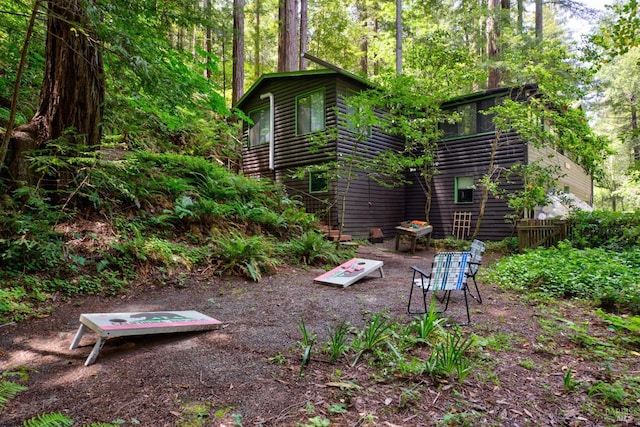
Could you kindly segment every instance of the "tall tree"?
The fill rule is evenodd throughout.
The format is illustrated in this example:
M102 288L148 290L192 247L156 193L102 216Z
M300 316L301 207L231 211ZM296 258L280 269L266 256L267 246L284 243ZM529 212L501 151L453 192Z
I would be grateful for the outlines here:
M41 89L39 107L31 121L24 125L17 127L10 141L7 159L8 172L13 179L35 184L36 177L27 162L27 153L36 148L47 146L51 141L64 136L71 145L94 147L100 144L104 96L104 68L101 48L92 29L85 7L92 7L92 1L66 0L53 0L48 2L46 47L44 76ZM64 188L70 176L58 175L55 186Z
M402 3L402 0L396 0L396 73L401 74L402 70L403 34Z
M295 71L299 64L299 50L298 30L299 26L298 11L298 0L280 0L279 13L279 32L278 45L279 49L278 62L278 71L281 72Z
M236 103L244 93L244 63L245 59L244 50L244 0L234 0L233 17L233 52L232 59L233 63L232 78L232 106Z
M308 44L308 0L300 0L300 37L299 60L299 70L305 70L307 66L306 58L304 57L304 53L306 53Z

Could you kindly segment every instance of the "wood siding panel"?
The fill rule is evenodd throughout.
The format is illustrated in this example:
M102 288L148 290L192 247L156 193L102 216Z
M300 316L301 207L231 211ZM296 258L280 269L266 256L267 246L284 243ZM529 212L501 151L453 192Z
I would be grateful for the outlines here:
M439 174L434 177L433 182L432 208L430 215L430 221L434 228L433 237L444 238L452 235L453 227L453 212L472 212L472 221L470 235L474 231L479 212L482 191L479 185L473 192L473 203L454 203L455 177L466 176L472 176L476 183L487 171L494 134L487 134L468 137L463 139L447 140L441 142L437 152L439 168ZM478 238L482 240L500 240L512 234L513 230L510 224L505 222L505 215L513 213L504 200L489 197L487 203ZM525 147L516 134L505 134L501 139L500 147L496 156L495 163L501 167L507 168L514 164L523 162L525 158ZM516 182L507 186L509 190L521 189L521 183ZM414 187L411 192L414 197L418 197L422 190L417 191ZM421 198L423 203L425 198Z
M541 148L537 148L530 146L528 148L528 161L531 163L537 160L542 160L542 166L549 166L551 165L560 167L560 173L565 175L559 179L558 190L562 192L565 187L569 187L569 191L586 203L592 204L593 200L593 187L591 177L577 164L566 156L559 153L547 147Z

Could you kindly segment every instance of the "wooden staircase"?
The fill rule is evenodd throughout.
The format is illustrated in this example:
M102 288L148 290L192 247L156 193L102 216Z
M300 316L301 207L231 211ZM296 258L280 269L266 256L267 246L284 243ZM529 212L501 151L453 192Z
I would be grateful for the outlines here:
M339 233L339 229L331 227L323 223L321 223L319 227L321 231L329 240L334 241L338 240ZM340 241L343 242L352 241L352 236L348 234L343 233L340 237Z

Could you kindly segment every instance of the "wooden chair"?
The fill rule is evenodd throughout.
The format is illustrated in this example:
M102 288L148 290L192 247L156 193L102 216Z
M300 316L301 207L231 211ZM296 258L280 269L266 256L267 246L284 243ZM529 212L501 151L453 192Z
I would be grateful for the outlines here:
M448 309L451 293L453 291L462 291L464 295L467 319L467 324L470 323L470 317L467 293L469 273L469 264L472 255L468 252L442 252L436 254L431 263L431 271L428 273L415 266L412 266L413 274L407 310L409 314L421 314L428 311L427 302L427 294L430 290L434 297L437 291L445 291L444 299L445 303L444 312ZM422 296L424 311L411 311L413 292L416 287L422 289Z

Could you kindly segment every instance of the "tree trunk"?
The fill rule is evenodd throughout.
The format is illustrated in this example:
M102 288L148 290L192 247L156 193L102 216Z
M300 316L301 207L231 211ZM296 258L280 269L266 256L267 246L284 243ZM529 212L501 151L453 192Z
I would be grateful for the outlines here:
M367 7L364 0L356 1L356 6L358 17L363 27L363 34L361 38L360 45L360 71L364 76L368 76L369 51L368 26L368 14Z
M499 87L501 78L501 74L500 69L492 64L493 62L497 61L499 54L498 40L500 32L498 15L500 0L489 0L488 4L489 14L487 18L487 58L489 62L489 72L487 84L487 88L491 89Z
M261 23L260 16L262 12L262 6L261 0L255 0L255 25L254 48L254 75L256 79L260 77L261 73L261 55L260 57L261 49Z
M631 108L631 126L632 136L631 140L632 150L632 159L636 161L640 161L640 145L638 133L638 113L636 105L632 103Z
M233 44L232 65L233 69L232 86L232 105L235 105L237 101L241 98L244 93L244 8L244 0L234 0L233 13Z
M280 0L279 15L279 43L278 72L284 72L295 71L299 63L298 58L298 50L299 44L298 37L297 0Z
M30 122L17 128L12 138L7 159L9 173L13 180L21 180L33 184L36 178L28 166L26 153L32 149L45 146L50 141L65 135L70 144L96 147L100 144L104 94L104 86L103 82L104 70L101 50L91 30L87 28L88 20L81 0L50 0L49 4L44 75L38 110ZM70 176L59 175L55 186L59 188L67 185Z
M403 51L402 47L403 39L403 31L402 8L402 0L396 0L396 73L401 75L402 71L402 55Z
M489 191L487 184L482 184L482 194L480 202L479 211L476 222L473 234L471 240L476 239L480 231L481 225L484 215L488 199ZM501 132L497 131L495 136L491 147L490 158L486 176L488 180L494 175L495 171L495 159L499 146L500 142Z
M307 70L307 63L304 54L307 50L308 40L308 0L300 0L300 31L299 66L299 70Z
M206 77L209 81L212 76L211 68L212 70L213 64L211 59L213 52L213 45L212 40L213 34L211 20L212 13L211 0L206 0L205 5L205 12L207 17L206 30L206 35L205 48L207 53L206 64L207 62L206 71Z
M537 43L540 44L543 38L543 19L542 0L535 0L535 34Z

